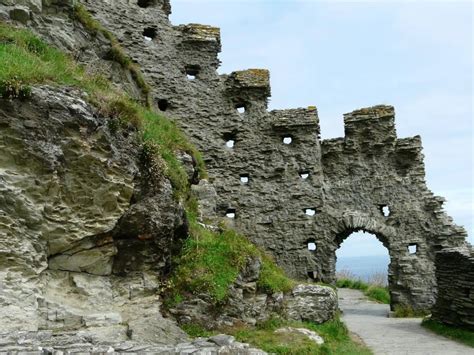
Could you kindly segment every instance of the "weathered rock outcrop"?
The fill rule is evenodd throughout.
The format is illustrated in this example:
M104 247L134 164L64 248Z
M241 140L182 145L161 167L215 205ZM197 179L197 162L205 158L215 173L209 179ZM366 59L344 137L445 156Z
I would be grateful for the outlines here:
M438 294L436 303L432 310L432 315L433 319L452 325L474 330L474 250L471 246L467 248L454 248L441 251L436 254L436 275L438 286Z
M0 337L4 346L14 346L18 331L38 332L44 330L54 330L54 340L67 331L73 343L76 335L88 338L90 343L107 344L131 341L136 343L173 344L188 338L172 321L164 319L160 314L159 277L168 266L173 249L179 247L179 239L187 235L183 211L173 197L170 183L160 174L151 177L140 160L137 132L133 129L123 129L113 134L109 128L111 120L100 116L83 100L81 91L66 88L62 89L43 86L34 88L28 101L0 100L0 262Z
M275 316L296 321L309 321L317 323L322 323L335 317L338 308L337 293L332 287L312 284L304 284L296 285L290 293L277 292L273 294L259 290L257 282L261 271L261 264L259 259L253 259L248 261L247 265L238 277L235 283L230 286L228 298L216 307L215 302L206 294L199 294L181 303L168 311L182 324L199 324L209 329L214 329L224 327L229 327L244 323L251 325L264 322Z

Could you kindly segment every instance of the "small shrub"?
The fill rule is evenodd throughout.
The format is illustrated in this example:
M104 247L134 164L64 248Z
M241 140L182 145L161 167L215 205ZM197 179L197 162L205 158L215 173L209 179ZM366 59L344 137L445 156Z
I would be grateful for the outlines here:
M7 99L24 99L28 98L31 94L31 90L30 86L26 85L20 80L15 77L8 80L4 80L0 81L0 97Z
M264 330L275 330L284 326L289 322L277 315L274 315L266 320L257 324L257 329Z
M230 285L234 282L242 269L250 259L259 258L262 262L260 277L257 283L261 289L271 293L289 291L295 283L285 276L283 272L273 261L246 238L233 231L221 226L219 231L212 231L197 223L195 213L188 213L190 235L186 241L181 254L175 261L176 267L171 277L173 286L170 292L179 293L185 295L191 295L205 292L209 294L216 304L226 299Z

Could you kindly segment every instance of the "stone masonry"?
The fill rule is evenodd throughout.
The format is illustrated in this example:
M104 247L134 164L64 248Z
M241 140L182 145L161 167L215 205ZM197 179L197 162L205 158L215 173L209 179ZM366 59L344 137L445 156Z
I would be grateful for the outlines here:
M470 329L474 331L474 251L471 246L470 248L460 248L446 249L436 254L435 262L436 268L436 275L438 287L438 295L436 303L433 309L433 318L445 323Z
M418 308L431 308L436 296L435 253L445 248L465 245L466 230L455 225L442 209L444 199L433 195L425 184L421 137L397 138L394 121L395 112L392 106L377 106L358 110L344 115L345 137L321 141L317 107L268 111L267 106L270 90L268 71L260 69L237 71L227 75L219 75L220 32L218 28L194 24L173 26L168 19L171 8L168 0L143 1L127 0L103 1L82 0L84 4L97 20L115 34L132 59L138 63L151 86L155 106L178 124L203 153L208 167L210 185L216 190L217 196L206 217L226 218L231 225L272 254L289 275L298 279L335 282L336 249L354 231L365 231L375 234L390 253L389 284L393 305L401 303ZM317 250L308 250L308 243L314 243Z

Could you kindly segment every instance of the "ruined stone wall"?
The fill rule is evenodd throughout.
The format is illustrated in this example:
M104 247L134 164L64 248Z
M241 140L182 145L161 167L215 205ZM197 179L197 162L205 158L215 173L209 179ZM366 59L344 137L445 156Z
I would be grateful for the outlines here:
M316 108L268 111L267 102L270 95L269 73L264 70L251 69L220 76L216 71L219 65L218 54L221 48L219 28L195 24L174 26L168 20L170 6L167 0L151 2L148 7L138 6L135 0L101 1L82 1L97 19L116 35L128 53L141 67L151 85L154 103L163 113L176 121L203 153L209 172L209 180L216 192L206 217L226 218L228 223L273 254L280 265L292 276L299 279L311 279L333 282L335 277L335 251L351 232L361 230L374 233L388 249L390 254L389 281L393 303L407 303L416 308L428 308L433 304L436 292L434 257L436 250L465 244L465 230L452 224L452 220L442 211L443 198L434 196L425 185L421 137L400 139L395 135L394 110L391 106L381 106L355 111L344 116L346 137L321 141L319 137L319 121ZM388 206L391 215L385 217L381 212L382 206ZM315 243L316 250L308 251L308 242ZM410 245L418 250L412 254L407 250Z
M472 247L463 249L459 248L447 249L436 254L435 262L436 266L436 277L438 285L438 295L436 303L432 311L432 318L451 325L464 327L469 329L474 330L474 251Z
M433 196L426 186L421 141L420 136L398 139L395 130L393 106L377 106L372 108L355 111L344 116L345 130L345 138L322 141L322 166L324 177L324 214L318 222L320 228L318 232L326 234L327 242L322 249L323 264L329 269L329 275L334 275L335 258L334 252L351 232L361 230L374 233L390 253L389 284L393 303L402 303L414 305L421 308L428 308L434 300L436 289L434 258L435 252L451 245L463 245L466 231L453 225L451 220L442 211L443 198ZM384 209L388 212L385 216Z

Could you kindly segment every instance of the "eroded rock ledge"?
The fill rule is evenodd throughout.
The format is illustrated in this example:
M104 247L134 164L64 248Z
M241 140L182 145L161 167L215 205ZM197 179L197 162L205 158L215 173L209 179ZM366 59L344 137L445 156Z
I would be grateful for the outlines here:
M187 336L171 321L160 316L159 277L168 266L172 251L186 235L186 226L182 207L175 201L169 181L159 174L150 180L139 160L140 147L136 130L125 128L113 133L109 127L110 120L97 114L85 101L83 93L74 89L43 86L33 88L31 98L26 101L14 100L0 100L0 244L0 319L0 337L7 343L19 331L39 332L53 329L56 338L62 334L84 334L93 343L133 341L172 344L186 340Z

